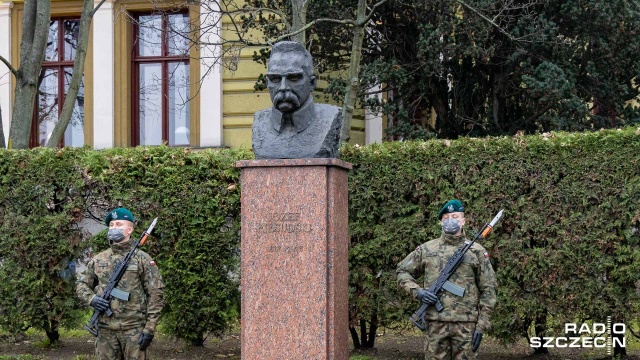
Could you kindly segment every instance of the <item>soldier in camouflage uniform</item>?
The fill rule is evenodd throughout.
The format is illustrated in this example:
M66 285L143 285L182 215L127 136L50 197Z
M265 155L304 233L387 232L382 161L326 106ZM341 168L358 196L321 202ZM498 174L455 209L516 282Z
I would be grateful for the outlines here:
M98 310L104 311L109 306L114 314L108 318L104 313L99 319L99 334L96 340L96 356L98 360L117 359L128 360L147 359L147 349L150 344L163 307L163 284L161 275L156 264L148 254L140 250L136 252L135 257L131 259L124 275L117 285L118 289L129 293L128 301L115 298L109 303L97 295L103 292L118 261L122 259L131 248L131 235L133 231L134 218L130 211L124 208L119 208L110 212L105 219L105 223L109 227L108 238L111 248L96 255L88 264L86 269L79 275L76 285L76 293L82 301Z
M475 359L475 352L480 344L483 334L490 326L490 315L496 301L496 278L486 250L477 242L464 255L463 261L448 280L458 287L458 293L465 289L462 297L444 290L439 299L444 308L441 312L436 311L435 306L430 306L425 315L426 323L424 348L426 360L435 359ZM439 297L426 289L438 278L440 272L456 250L461 247L466 239L462 227L464 223L464 207L459 200L450 200L439 212L438 219L442 220L443 233L440 237L420 245L399 264L396 271L398 284L418 300L429 305L435 304ZM415 279L424 275L424 286L420 286Z

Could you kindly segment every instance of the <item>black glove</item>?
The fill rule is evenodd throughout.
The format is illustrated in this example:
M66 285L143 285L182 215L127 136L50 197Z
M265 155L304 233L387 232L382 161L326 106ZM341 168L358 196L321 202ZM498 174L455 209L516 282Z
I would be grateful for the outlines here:
M474 332L472 340L472 352L476 352L480 345L483 335L482 333L477 330L474 330Z
M437 296L432 292L428 290L424 289L418 289L416 296L417 299L423 303L427 305L431 305L435 304L438 300Z
M99 296L94 296L91 301L90 304L95 310L102 312L109 308L110 305L108 301Z
M151 343L153 339L154 335L149 334L145 332L143 332L140 336L138 341L140 350L145 351L147 348Z

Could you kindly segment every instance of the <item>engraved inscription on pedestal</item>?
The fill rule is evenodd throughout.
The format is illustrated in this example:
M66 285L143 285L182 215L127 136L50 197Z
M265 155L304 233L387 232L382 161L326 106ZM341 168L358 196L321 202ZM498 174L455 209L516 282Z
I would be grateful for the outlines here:
M255 221L248 224L252 232L260 236L267 236L274 240L274 244L267 246L266 251L272 253L285 253L290 254L299 252L304 250L308 251L312 250L311 247L306 248L299 243L299 234L305 235L315 230L317 231L321 230L319 226L312 224L310 219L303 219L300 212L288 212L264 211L260 213L266 214L265 221Z

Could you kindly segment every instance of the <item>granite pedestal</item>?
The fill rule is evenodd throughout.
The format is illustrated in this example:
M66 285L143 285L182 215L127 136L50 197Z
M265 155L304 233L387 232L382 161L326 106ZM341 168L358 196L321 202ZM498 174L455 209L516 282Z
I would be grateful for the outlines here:
M351 165L339 159L283 159L240 161L235 165L242 168L241 181L242 200L241 289L242 293L241 342L242 360L273 360L348 359L348 205L347 176Z

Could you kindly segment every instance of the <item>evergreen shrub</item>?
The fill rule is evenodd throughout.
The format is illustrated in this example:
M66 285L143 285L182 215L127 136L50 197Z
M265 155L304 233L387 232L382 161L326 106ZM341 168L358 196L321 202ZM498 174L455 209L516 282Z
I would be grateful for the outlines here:
M411 326L407 319L419 304L397 288L394 274L397 263L420 244L440 235L436 214L447 199L458 198L465 204L468 236L503 208L507 210L502 222L482 245L488 249L498 278L498 296L491 333L507 342L528 334L532 323L546 323L551 333L565 322L591 320L603 322L608 315L628 323L639 314L636 284L640 277L640 166L640 130L629 128L585 133L546 133L542 135L400 142L343 147L341 157L354 165L349 177L350 252L349 257L350 324L354 340L372 345L377 327ZM162 146L103 150L71 149L0 150L0 327L15 334L34 326L55 337L58 325L79 326L83 311L73 292L73 259L82 259L106 248L105 231L88 240L79 223L88 215L101 222L108 210L121 205L131 209L138 221L134 237L147 228L154 216L160 219L145 249L157 262L164 276L166 303L163 327L171 334L200 345L207 334L220 334L239 320L240 172L234 161L253 158L249 150L194 150Z
M364 319L373 330L380 325L409 324L406 318L418 308L417 302L399 290L395 282L395 268L400 261L419 245L440 235L437 213L447 200L457 198L464 202L467 234L471 236L504 207L506 215L493 233L482 244L488 251L498 279L497 304L492 320L492 333L507 342L526 335L534 322L547 323L548 331L561 330L564 323L590 319L604 323L608 314L615 319L631 321L638 313L639 300L635 285L640 277L640 156L640 128L582 133L549 133L531 136L497 137L386 143L342 149L342 158L354 164L349 176L350 268L350 325L355 328Z

